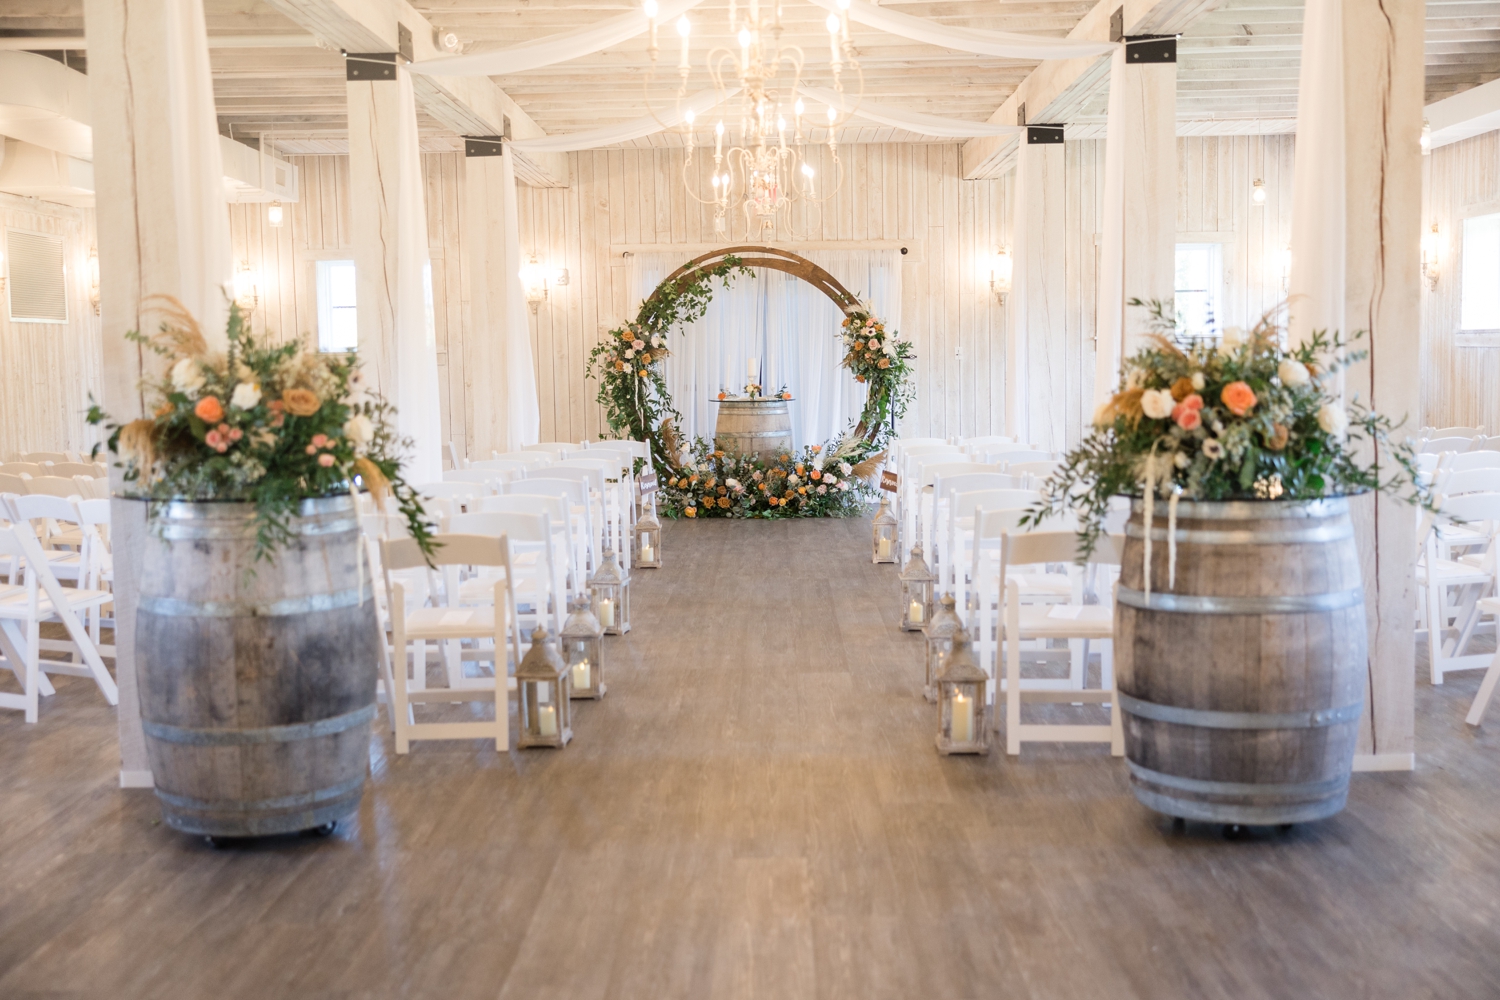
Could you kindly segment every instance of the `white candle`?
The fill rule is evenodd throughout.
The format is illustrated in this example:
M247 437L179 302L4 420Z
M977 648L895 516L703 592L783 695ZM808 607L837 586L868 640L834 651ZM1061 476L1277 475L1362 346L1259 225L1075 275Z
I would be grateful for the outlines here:
M585 658L572 666L572 684L575 691L588 690L591 685L590 675L591 671L589 660Z
M748 376L751 382L754 382L758 375L759 371L758 359L752 357L748 360L747 371Z
M614 607L614 602L610 599L601 599L599 606L599 617L602 625L606 627L613 627L615 618Z
M891 539L887 537L883 537L879 540L878 547L878 556L883 559L889 558L891 551Z
M955 692L951 705L951 728L950 732L952 743L966 743L972 741L974 728L974 708L973 699L965 697L961 692Z
M923 619L923 606L921 602L917 600L911 600L908 611L908 619L913 624L920 624Z
M643 562L649 562L653 561L653 547L648 543L642 543L640 551L640 560Z
M549 704L538 706L538 729L541 736L553 737L557 736L557 715L555 706Z

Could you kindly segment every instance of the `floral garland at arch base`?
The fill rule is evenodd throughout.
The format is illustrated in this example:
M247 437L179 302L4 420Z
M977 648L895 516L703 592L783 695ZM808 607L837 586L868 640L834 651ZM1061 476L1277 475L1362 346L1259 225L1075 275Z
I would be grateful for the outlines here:
M726 454L701 437L684 445L675 428L682 418L674 406L662 370L672 331L703 317L712 298L714 280L726 287L737 277L753 273L743 258L726 253L713 262L701 259L663 282L642 304L634 321L611 331L590 353L587 375L601 382L596 400L604 407L608 426L620 437L648 441L661 486L660 509L665 516L764 518L856 516L874 498L872 486L894 428L912 399L913 348L819 267L785 251L767 251L798 262L796 269L775 258L755 258L751 262L807 277L807 268L816 271L814 283L846 313L839 335L846 351L840 365L869 387L867 401L858 419L836 440L775 456L770 462L751 456Z

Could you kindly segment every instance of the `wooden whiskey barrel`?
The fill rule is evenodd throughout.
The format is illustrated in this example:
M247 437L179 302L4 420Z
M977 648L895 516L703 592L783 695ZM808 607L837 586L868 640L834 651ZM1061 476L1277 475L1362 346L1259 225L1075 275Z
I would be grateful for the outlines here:
M357 810L368 771L370 723L376 712L375 693L380 636L369 575L359 556L359 526L351 497L343 496L305 501L291 524L294 539L275 553L274 562L255 561L255 517L252 505L232 502L155 503L143 560L136 630L137 675L144 732L157 795L167 824L186 833L228 837L269 835L324 827Z
M778 453L790 453L793 449L789 404L785 399L759 399L755 400L720 400L715 437L715 447L730 454L753 455L769 462Z
M1115 665L1129 771L1135 796L1149 808L1175 817L1231 824L1280 824L1316 820L1338 813L1345 805L1365 687L1367 632L1360 568L1346 499L1179 503L1175 586L1170 586L1166 503L1155 506L1150 594L1145 590L1143 502L1136 500L1127 527L1115 621Z

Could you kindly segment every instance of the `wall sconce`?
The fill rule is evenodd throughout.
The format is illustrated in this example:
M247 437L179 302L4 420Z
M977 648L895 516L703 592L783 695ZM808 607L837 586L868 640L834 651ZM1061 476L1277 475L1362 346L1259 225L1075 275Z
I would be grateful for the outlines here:
M1435 291L1440 274L1441 238L1439 234L1439 228L1437 223L1433 222L1429 233L1425 234L1422 240L1421 251L1421 272L1428 284L1429 289Z
M1253 182L1252 191L1252 203L1256 206L1263 206L1267 200L1267 192L1264 183L1262 179L1257 179Z
M98 254L97 247L91 247L88 256L88 270L90 285L89 299L95 315L100 315L100 278Z
M526 300L535 314L541 303L547 299L550 286L562 287L569 283L569 274L566 268L553 269L545 268L533 254L526 265L521 268L520 275Z
M284 210L282 205L278 200L273 202L268 206L267 217L268 225L273 228L281 228L284 220Z
M1013 257L1008 247L1002 247L997 249L991 260L989 282L991 290L999 299L1002 305L1012 289L1013 269Z
M235 302L243 312L252 312L258 305L258 289L259 275L247 261L241 263L234 276L234 288Z

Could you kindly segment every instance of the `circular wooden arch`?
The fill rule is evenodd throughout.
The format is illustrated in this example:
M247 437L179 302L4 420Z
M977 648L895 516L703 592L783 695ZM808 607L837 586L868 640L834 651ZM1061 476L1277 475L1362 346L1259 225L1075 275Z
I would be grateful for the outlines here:
M858 300L828 271L810 260L789 251L767 246L742 245L717 250L698 256L680 267L660 283L658 289L673 283L684 284L690 283L692 273L705 267L712 267L726 257L735 257L745 266L778 270L806 281L830 298L842 311L847 312L858 306Z

